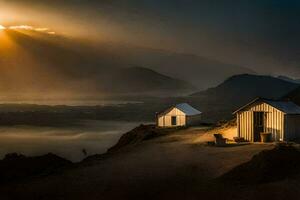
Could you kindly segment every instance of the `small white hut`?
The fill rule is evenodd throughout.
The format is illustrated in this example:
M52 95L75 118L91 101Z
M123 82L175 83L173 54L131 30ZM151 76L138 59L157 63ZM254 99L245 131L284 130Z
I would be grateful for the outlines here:
M294 103L290 101L279 101L257 98L248 104L242 107L233 113L237 115L237 136L242 137L249 141L254 142L260 141L260 133L272 133L272 141L290 141L297 138L300 138L300 107Z
M200 124L201 120L201 112L193 107L186 103L182 103L172 107L168 109L157 114L157 126L160 127L172 127L189 126L196 125Z

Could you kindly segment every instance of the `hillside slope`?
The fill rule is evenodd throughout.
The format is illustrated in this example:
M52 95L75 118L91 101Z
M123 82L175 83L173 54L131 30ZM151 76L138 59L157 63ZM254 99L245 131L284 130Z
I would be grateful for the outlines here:
M207 194L215 193L216 189L210 182L238 165L246 162L250 160L252 156L266 149L272 148L271 144L238 146L231 148L217 148L192 142L198 138L205 134L205 130L194 129L182 130L156 137L157 132L154 128L146 126L142 126L130 132L124 137L125 143L121 142L119 147L113 151L105 155L99 156L93 156L79 164L74 168L57 173L53 175L39 177L33 180L27 178L23 183L2 184L0 188L0 199L7 199L75 199L95 199L146 199L196 199L200 196L207 200ZM230 191L235 194L235 189Z

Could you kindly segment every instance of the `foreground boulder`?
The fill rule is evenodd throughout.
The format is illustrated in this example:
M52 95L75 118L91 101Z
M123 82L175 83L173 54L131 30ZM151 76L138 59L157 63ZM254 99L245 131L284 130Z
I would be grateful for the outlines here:
M62 158L50 153L42 156L32 157L28 157L18 154L14 153L12 154L7 154L4 159L0 161L0 183L15 181L19 181L25 179L41 176L44 176L59 172L60 170L65 169L73 165L72 162Z

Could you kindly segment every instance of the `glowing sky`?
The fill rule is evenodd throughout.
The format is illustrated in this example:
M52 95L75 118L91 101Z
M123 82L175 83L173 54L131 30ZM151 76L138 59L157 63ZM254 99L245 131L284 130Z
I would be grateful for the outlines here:
M57 33L53 31L52 31L48 28L36 27L28 25L20 25L8 26L6 27L2 25L0 25L0 30L7 30L5 29L12 30L21 31L23 30L40 32L45 33L52 35L54 35Z
M300 54L300 28L299 24L300 18L300 1L296 0L166 0L70 0L0 0L0 24L13 26L23 24L36 27L50 27L49 35L57 32L90 39L128 43L141 46L195 54L229 63L244 66L265 73L286 74L296 78L300 78Z

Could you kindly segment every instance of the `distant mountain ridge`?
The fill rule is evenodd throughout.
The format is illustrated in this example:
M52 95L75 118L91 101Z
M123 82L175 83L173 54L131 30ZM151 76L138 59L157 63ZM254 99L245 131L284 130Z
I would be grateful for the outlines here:
M300 79L293 79L289 77L285 76L278 76L277 78L287 81L294 83L296 83L300 84Z
M255 75L244 74L240 75L236 75L231 77L218 86L204 91L192 94L192 96L205 96L211 98L217 98L221 100L236 101L247 101L252 99L256 97L261 97L266 98L277 99L283 96L297 88L299 84L286 81L276 78L269 76L261 76Z
M156 49L140 48L142 47L133 48L129 46L122 46L122 48L116 48L115 45L107 48L114 52L119 52L119 55L122 55L122 59L127 60L128 63L134 63L141 66L146 66L160 73L166 74L172 77L183 80L189 82L195 86L200 89L205 89L219 84L227 78L234 75L247 73L252 74L256 74L256 72L247 68L222 62L215 60L203 57L197 55L171 52L163 50Z

